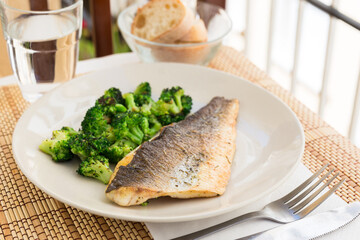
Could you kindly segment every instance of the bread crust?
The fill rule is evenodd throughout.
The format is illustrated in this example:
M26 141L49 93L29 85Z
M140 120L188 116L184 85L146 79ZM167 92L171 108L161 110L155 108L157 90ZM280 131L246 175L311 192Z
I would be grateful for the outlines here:
M193 13L190 9L183 5L185 10L185 15L181 22L177 25L168 31L163 33L159 37L154 39L153 41L165 43L172 43L179 39L188 33L191 28L192 27L195 20L195 17ZM178 1L182 4L180 0L176 0Z
M179 0L165 0L167 1L172 4L176 4L179 8L179 11L183 11L182 15L182 19L169 29L158 35L146 40L153 41L163 43L173 43L188 33L192 26L195 20L195 17L192 11L188 8ZM131 33L135 35L137 34L135 32L137 24L142 21L141 16L145 16L144 11L154 7L160 2L165 1L163 0L153 0L138 9L138 10L131 27Z

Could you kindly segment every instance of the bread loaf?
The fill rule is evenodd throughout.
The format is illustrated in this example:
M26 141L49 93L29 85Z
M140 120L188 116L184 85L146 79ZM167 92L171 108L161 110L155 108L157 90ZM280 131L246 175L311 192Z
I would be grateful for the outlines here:
M179 0L151 0L141 8L139 8L133 22L131 29L132 34L150 41L162 42L163 43L172 43L186 35L193 26L195 19L193 12L189 9Z

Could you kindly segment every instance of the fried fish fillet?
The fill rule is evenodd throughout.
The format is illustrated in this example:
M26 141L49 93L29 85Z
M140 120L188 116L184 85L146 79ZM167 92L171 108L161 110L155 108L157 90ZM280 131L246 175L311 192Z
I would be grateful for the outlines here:
M180 122L164 127L158 136L150 141L144 143L135 151L129 154L118 163L106 189L106 196L116 203L122 206L139 205L149 199L164 196L169 196L175 198L184 198L207 197L223 195L230 176L231 166L235 151L236 126L239 104L237 99L228 100L222 97L214 97L209 104Z

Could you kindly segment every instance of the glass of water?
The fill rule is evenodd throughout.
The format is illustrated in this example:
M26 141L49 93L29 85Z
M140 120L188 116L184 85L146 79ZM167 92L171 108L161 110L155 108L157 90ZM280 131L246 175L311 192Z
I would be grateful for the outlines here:
M14 74L17 79L24 98L30 102L34 102L46 92L60 84L71 79L74 75L78 56L78 43L81 35L82 19L82 8L83 4L82 0L0 0L0 14L3 27L4 36L6 40L11 63Z

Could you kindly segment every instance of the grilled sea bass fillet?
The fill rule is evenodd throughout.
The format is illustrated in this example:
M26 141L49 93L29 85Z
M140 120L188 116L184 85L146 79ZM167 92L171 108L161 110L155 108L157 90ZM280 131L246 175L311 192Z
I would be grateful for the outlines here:
M164 196L179 198L211 197L223 194L230 176L231 166L235 151L236 123L239 105L238 100L227 100L222 97L214 97L209 104L180 122L164 127L158 136L150 141L144 143L135 151L129 154L118 163L107 187L106 194L109 199L122 206L139 205L149 199Z

